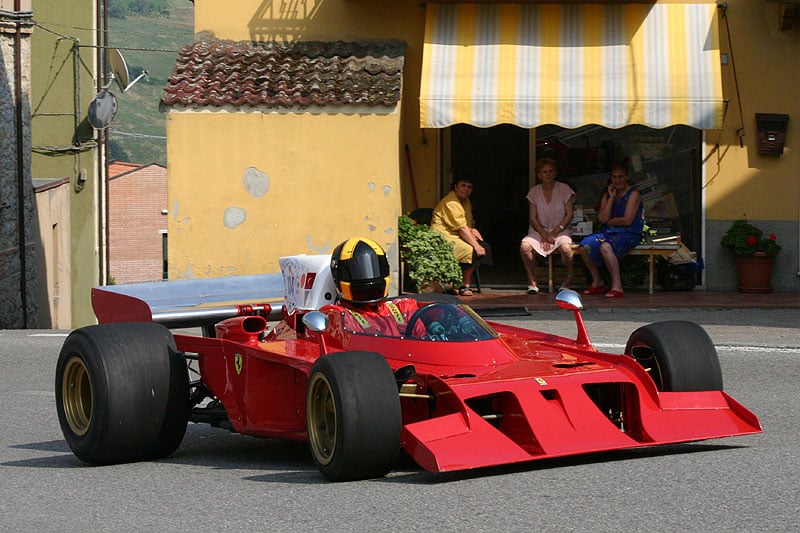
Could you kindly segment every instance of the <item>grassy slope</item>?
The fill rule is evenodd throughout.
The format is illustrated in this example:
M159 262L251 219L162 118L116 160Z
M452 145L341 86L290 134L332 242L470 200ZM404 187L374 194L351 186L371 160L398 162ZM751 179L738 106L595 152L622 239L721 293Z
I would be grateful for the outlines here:
M166 164L165 116L158 110L163 88L175 62L177 50L183 45L193 41L193 6L188 2L181 2L178 7L170 7L170 17L130 17L123 19L110 19L109 44L120 49L128 67L131 81L144 69L148 72L149 79L142 79L123 94L115 83L110 89L117 97L118 112L110 128L111 158L144 164L153 163ZM170 50L170 52L127 50L123 48ZM145 137L129 136L121 133L140 135Z

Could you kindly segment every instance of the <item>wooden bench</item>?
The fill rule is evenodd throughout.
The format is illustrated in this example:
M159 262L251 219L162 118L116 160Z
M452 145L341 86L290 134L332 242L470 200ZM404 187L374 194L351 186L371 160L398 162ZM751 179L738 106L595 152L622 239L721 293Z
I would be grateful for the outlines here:
M677 242L646 244L641 244L629 252L628 255L639 256L647 256L649 261L649 282L648 291L651 296L654 292L655 270L655 257L667 257L674 253L681 248L679 238ZM553 270L553 256L554 252L547 256L548 262L548 289L551 294L554 289ZM578 244L573 244L572 249L577 252L579 246Z

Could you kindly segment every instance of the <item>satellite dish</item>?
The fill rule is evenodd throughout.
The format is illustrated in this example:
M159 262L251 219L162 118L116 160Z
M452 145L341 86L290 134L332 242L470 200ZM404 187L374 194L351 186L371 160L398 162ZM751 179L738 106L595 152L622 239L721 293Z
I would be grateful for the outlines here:
M117 111L117 104L114 94L106 90L104 90L91 101L88 112L88 122L96 129L105 129L113 120Z
M129 74L126 62L119 50L115 48L110 48L107 53L108 54L107 58L109 67L118 85L124 93L129 83Z
M115 48L109 48L107 51L107 59L108 65L111 71L111 81L116 80L120 90L124 93L143 77L147 76L147 72L143 70L141 74L132 81L129 81L130 77L127 65L124 58L119 50ZM108 89L108 85L104 88Z

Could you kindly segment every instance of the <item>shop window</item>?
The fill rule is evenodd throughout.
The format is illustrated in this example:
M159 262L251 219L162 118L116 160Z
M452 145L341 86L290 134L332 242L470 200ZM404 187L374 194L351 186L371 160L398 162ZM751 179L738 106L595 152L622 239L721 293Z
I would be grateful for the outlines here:
M606 188L610 163L625 158L629 158L631 181L642 194L647 224L659 236L680 235L687 245L698 249L699 239L700 189L699 162L700 130L685 126L673 126L658 130L641 126L630 126L616 130L591 125L569 130L553 126L539 127L536 131L536 159L549 155L559 163L561 179L571 185L576 192L576 215L587 221L593 221L601 192Z

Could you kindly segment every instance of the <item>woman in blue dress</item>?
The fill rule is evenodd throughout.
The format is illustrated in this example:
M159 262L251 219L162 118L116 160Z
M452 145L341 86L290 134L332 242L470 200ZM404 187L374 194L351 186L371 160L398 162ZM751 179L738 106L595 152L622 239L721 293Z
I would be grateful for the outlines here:
M611 166L611 178L607 189L602 196L597 216L602 230L586 237L581 241L579 251L592 277L591 285L583 292L586 294L603 294L610 298L619 298L624 296L620 273L619 258L624 256L641 242L644 220L644 216L641 195L631 184L629 180L627 163L617 163ZM611 277L611 288L607 291L598 268L605 265Z

